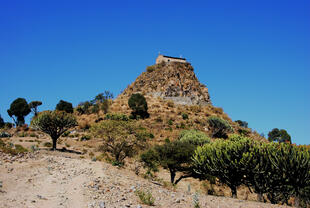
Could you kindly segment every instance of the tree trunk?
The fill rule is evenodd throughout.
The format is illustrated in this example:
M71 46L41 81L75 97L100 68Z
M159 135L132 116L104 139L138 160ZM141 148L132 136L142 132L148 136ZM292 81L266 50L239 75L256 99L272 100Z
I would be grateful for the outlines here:
M57 140L58 139L52 138L53 144L52 150L53 148L54 152L56 150Z
M232 198L237 198L237 190L235 186L231 187L229 188L231 188Z
M175 178L176 174L175 171L174 171L170 169L171 182L173 185Z
M264 198L262 193L257 193L257 201L262 202L264 202Z

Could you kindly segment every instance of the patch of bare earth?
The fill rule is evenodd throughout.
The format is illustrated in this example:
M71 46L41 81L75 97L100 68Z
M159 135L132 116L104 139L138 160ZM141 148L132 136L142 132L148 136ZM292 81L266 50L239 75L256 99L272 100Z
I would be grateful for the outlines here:
M141 203L135 192L137 189L146 191L149 190L155 199L155 207L167 207L171 208L184 207L193 207L193 193L181 191L172 191L144 179L125 169L120 169L109 164L100 162L95 162L85 159L81 159L77 156L73 154L54 152L38 152L35 154L32 153L20 158L16 157L12 159L12 157L0 153L0 181L2 181L2 187L0 187L0 208L17 208L21 207L34 208L58 208L66 207L70 208L89 207L109 208L130 207L149 207ZM234 208L232 207L244 208L286 207L284 206L267 204L249 201L237 200L229 198L204 195L199 195L199 199L200 207L213 208Z

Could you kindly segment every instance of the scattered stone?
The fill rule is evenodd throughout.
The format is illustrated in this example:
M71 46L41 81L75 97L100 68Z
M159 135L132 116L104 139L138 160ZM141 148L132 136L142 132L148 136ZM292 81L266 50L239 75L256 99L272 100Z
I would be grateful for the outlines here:
M105 208L105 202L101 201L100 203L99 201L99 208Z

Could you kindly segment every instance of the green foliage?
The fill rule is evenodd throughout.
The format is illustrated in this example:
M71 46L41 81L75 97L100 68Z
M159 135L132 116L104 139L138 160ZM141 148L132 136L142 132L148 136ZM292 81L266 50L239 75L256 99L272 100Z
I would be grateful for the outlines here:
M22 126L25 122L25 121L24 117L28 115L31 111L27 102L24 98L18 98L12 102L10 106L10 109L7 110L8 114L14 121L17 127L18 126ZM17 118L14 118L15 117Z
M56 106L56 110L61 111L65 111L67 113L73 113L73 108L72 103L61 100L60 100L58 104Z
M67 113L64 111L45 111L40 113L31 121L31 125L35 128L36 128L45 133L49 134L52 139L53 143L53 150L57 149L56 148L57 139L65 132L69 129L77 125L77 122L75 117L71 114Z
M173 124L173 120L169 119L167 123L168 123L169 126L172 126Z
M45 147L49 147L48 148L52 147L52 143L48 142L46 142L42 145Z
M0 139L0 151L7 154L16 155L28 152L28 150L22 146L18 144L15 145L11 143L9 144L7 144Z
M35 117L36 115L37 117L38 112L37 107L38 109L38 106L42 105L42 102L40 101L33 101L29 103L29 107L33 113Z
M188 114L184 113L182 115L183 120L187 120L189 118Z
M128 101L128 105L132 110L131 116L132 115L134 119L137 119L139 117L144 118L142 119L147 118L149 117L149 113L147 112L148 108L147 103L145 98L142 94L136 93L138 94L132 94Z
M104 93L101 93L97 95L94 99L94 100L91 101L92 104L98 103L102 103L106 100L113 99L114 96L113 95L110 91L104 91Z
M242 162L243 155L247 153L251 147L253 143L250 139L240 136L235 136L229 140L216 140L215 142L207 144L201 147L198 147L193 157L194 171L198 174L203 176L209 174L216 177L224 184L231 188L231 192L233 197L237 197L237 187L244 183L244 166Z
M82 102L77 106L76 110L79 114L83 115L81 114L89 114L90 112L89 110L92 105L92 103L88 101L84 102Z
M194 145L199 146L201 146L207 143L210 143L210 138L204 133L200 131L196 130L185 130L181 132L179 136L179 140L182 142L187 142Z
M231 132L233 132L233 130L231 126L228 121L225 120L215 116L212 116L207 119L207 121L213 138L227 138L228 136L227 134Z
M81 135L80 141L87 141L91 139L91 136L89 135L83 135L82 137Z
M110 114L107 114L104 119L106 120L110 120L125 121L129 121L129 119L127 115L118 113L114 113Z
M100 104L94 104L91 109L91 113L98 114L100 110L99 105Z
M162 145L155 145L154 147L143 153L140 155L141 160L148 169L155 172L158 171L159 166L163 167L164 169L168 169L170 173L171 183L176 184L182 179L191 176L191 166L190 168L191 161L191 157L195 150L196 146L186 142L182 142L177 140L178 141L168 142ZM179 179L175 180L176 172L182 172L183 174Z
M122 163L126 157L130 157L134 155L140 148L143 148L146 141L145 137L139 135L140 131L133 122L121 121L109 120L104 121L92 126L91 131L95 137L99 137L103 139L102 151L108 152L112 156L113 156L115 161Z
M147 66L146 70L148 73L152 72L156 70L156 66L154 65L150 66Z
M244 128L248 128L248 123L245 121L237 120L234 122L238 123L239 126Z
M152 206L154 205L155 200L150 191L144 192L146 191L141 190L137 190L136 189L135 194L138 196L142 203L147 205Z
M279 130L278 128L274 128L273 130L268 133L268 139L269 141L273 141L282 143L283 142L287 143L291 143L291 137L287 132L287 131L283 129Z

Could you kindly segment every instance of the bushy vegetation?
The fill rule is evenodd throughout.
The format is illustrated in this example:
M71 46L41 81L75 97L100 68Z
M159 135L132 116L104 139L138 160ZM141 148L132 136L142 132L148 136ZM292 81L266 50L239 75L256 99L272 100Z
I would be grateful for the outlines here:
M35 116L37 116L38 112L38 106L42 105L42 102L40 101L33 101L29 103L29 107L34 115Z
M152 72L156 70L156 66L154 65L150 66L147 66L146 70L148 73Z
M191 177L195 177L191 166L192 160L191 158L197 146L205 144L210 142L210 139L202 132L195 130L185 130L180 133L178 140L170 142L168 139L163 145L156 145L150 149L141 154L140 158L144 165L148 170L149 173L158 171L158 167L162 167L170 172L170 180L172 184L176 184L184 178ZM181 172L183 174L177 179L175 178L177 172Z
M215 116L212 116L207 119L207 120L209 128L211 132L211 136L214 138L226 138L228 137L228 133L231 133L233 130L231 126L228 121L225 120Z
M92 126L91 131L95 137L98 137L103 139L102 151L109 153L113 158L114 162L118 164L123 164L125 158L133 156L139 149L144 147L147 139L143 133L136 125L133 121L128 121L106 120Z
M179 140L182 142L186 142L197 146L201 146L207 143L210 143L210 138L203 132L196 130L185 130L181 132L179 136Z
M273 130L268 133L268 140L272 142L273 141L282 143L283 142L287 143L291 143L291 137L287 132L287 131L283 129L279 130L278 128L274 128Z
M67 113L73 113L73 108L72 103L62 100L60 100L58 104L56 106L56 110L59 111L65 111Z
M114 97L112 93L108 91L104 91L103 93L98 93L100 94L96 95L94 99L89 101L82 102L76 107L76 111L80 114L83 115L81 114L99 113L101 109L105 114L108 113L110 105L111 105L113 97Z
M77 121L73 115L64 111L46 111L39 113L31 122L31 126L43 132L48 134L51 138L53 143L53 150L56 150L57 140L59 137L69 129L77 125Z
M27 116L31 111L29 106L27 102L24 98L18 98L12 102L9 109L7 110L8 114L13 120L16 125L17 126L21 126L25 124L25 116Z
M182 179L191 176L191 170L192 170L190 166L191 162L191 158L195 150L195 145L190 144L186 142L176 141L171 142L167 142L162 145L156 145L152 148L142 154L141 155L141 160L146 168L148 168L148 172L157 172L159 166L162 167L170 172L170 180L172 184L176 184ZM176 180L175 179L177 172L181 172L184 174Z
M154 205L155 200L150 191L144 192L146 191L140 190L136 190L135 193L139 198L142 203L147 205L152 206Z
M105 120L110 120L125 121L129 121L129 119L127 115L118 113L111 113L113 114L108 114L105 116Z
M143 118L141 119L147 118L149 117L149 113L147 112L148 108L147 102L145 98L142 94L136 93L138 94L132 94L128 101L128 104L131 109L132 109L132 113L131 114L133 118L134 119Z
M282 143L265 143L257 142L245 137L235 135L226 140L218 140L197 148L193 157L193 167L195 172L202 177L206 174L209 174L216 177L223 183L230 187L233 197L237 197L237 187L241 185L246 185L256 192L260 201L265 201L264 196L268 198L271 203L288 203L289 197L294 197L296 207L310 203L310 151L305 147Z
M238 123L239 126L244 128L248 128L248 123L245 121L239 120L234 121L237 123Z
M8 154L15 155L28 152L28 150L22 146L18 144L15 145L11 143L6 143L0 139L0 151L5 153Z

